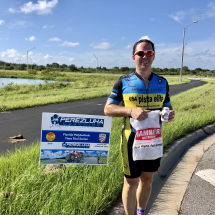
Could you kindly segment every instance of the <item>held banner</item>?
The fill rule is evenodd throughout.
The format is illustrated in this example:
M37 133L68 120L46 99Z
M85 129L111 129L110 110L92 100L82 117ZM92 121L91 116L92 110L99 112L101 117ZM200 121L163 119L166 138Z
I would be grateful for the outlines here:
M41 145L40 146L40 165L55 164L77 164L100 165L107 165L108 163L109 148L110 138L111 129L112 117L92 115L69 114L59 113L42 113Z

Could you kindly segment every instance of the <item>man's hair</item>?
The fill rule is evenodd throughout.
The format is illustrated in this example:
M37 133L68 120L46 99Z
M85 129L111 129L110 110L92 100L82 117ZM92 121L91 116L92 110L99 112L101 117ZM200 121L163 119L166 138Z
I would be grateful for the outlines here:
M136 47L139 43L146 42L152 45L152 48L155 53L154 43L151 41L147 39L140 39L139 41L134 44L133 49L133 56L136 50Z

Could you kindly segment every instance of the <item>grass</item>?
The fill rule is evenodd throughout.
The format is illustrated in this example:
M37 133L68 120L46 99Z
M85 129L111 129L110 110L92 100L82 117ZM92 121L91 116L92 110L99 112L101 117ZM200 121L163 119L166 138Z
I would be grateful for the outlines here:
M120 133L122 122L122 118L113 118L112 125L108 166L90 165L92 166L81 166L77 165L77 168L67 168L50 165L44 166L39 166L39 141L27 147L5 154L0 157L0 214L47 214L100 215L105 214L106 209L113 203L121 192L123 183L123 177L121 159L119 146L120 138ZM175 140L191 132L208 124L215 122L215 114L214 110L215 102L215 81L172 97L170 98L176 114L174 121L170 123L164 123L162 133L165 150Z
M204 126L215 122L215 114L214 110L215 102L215 81L211 82L203 86L196 88L190 90L177 95L171 97L171 102L176 113L174 121L170 123L164 123L163 128L163 139L165 146L169 145L176 139L180 138L180 137Z
M59 82L34 85L16 85L11 83L0 89L0 112L24 108L44 105L49 104L66 102L84 99L87 99L99 97L109 96L113 85L116 80L120 75L116 76L117 75L91 74L82 74L72 73L66 76L70 76L69 80L73 80L75 83L65 83ZM190 80L185 79L181 82L175 78L167 77L170 86L172 85L184 83L188 83ZM20 74L25 73L24 71Z
M0 214L71 214L75 215L80 214L103 214L104 210L115 200L121 191L123 174L119 169L121 169L121 164L119 152L119 144L111 144L110 151L109 162L108 166L80 166L76 168L62 168L56 171L56 166L47 170L50 165L44 166L38 166L39 154L39 141L32 145L6 154L0 157ZM123 121L119 118L115 118L112 133L111 142L117 143L119 138L120 132L121 131L115 128ZM11 192L11 196L7 194Z

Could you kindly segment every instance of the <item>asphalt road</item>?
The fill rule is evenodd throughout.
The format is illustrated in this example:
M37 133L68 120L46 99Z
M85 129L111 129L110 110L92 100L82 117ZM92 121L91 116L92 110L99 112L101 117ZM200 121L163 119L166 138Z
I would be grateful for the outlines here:
M103 109L105 104L107 100L107 97L101 97L103 98L98 98L86 100L82 100L73 102L62 103L56 104L52 104L44 106L16 110L5 113L0 113L0 154L13 149L16 147L19 147L23 145L29 145L36 141L40 139L41 133L41 126L42 112L63 113L79 114L96 115L104 115ZM206 82L196 80L192 80L190 83L186 84L178 85L174 86L170 86L170 96L183 92L192 88L204 85ZM26 141L18 143L10 143L8 138L14 136L22 134L26 140Z

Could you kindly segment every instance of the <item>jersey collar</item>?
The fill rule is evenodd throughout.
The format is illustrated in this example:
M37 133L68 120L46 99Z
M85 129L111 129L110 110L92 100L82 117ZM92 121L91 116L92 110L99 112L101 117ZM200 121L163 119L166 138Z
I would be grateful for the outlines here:
M153 77L154 73L152 71L150 75L148 78L149 81L151 81ZM138 76L142 81L142 77L135 71L136 76Z

